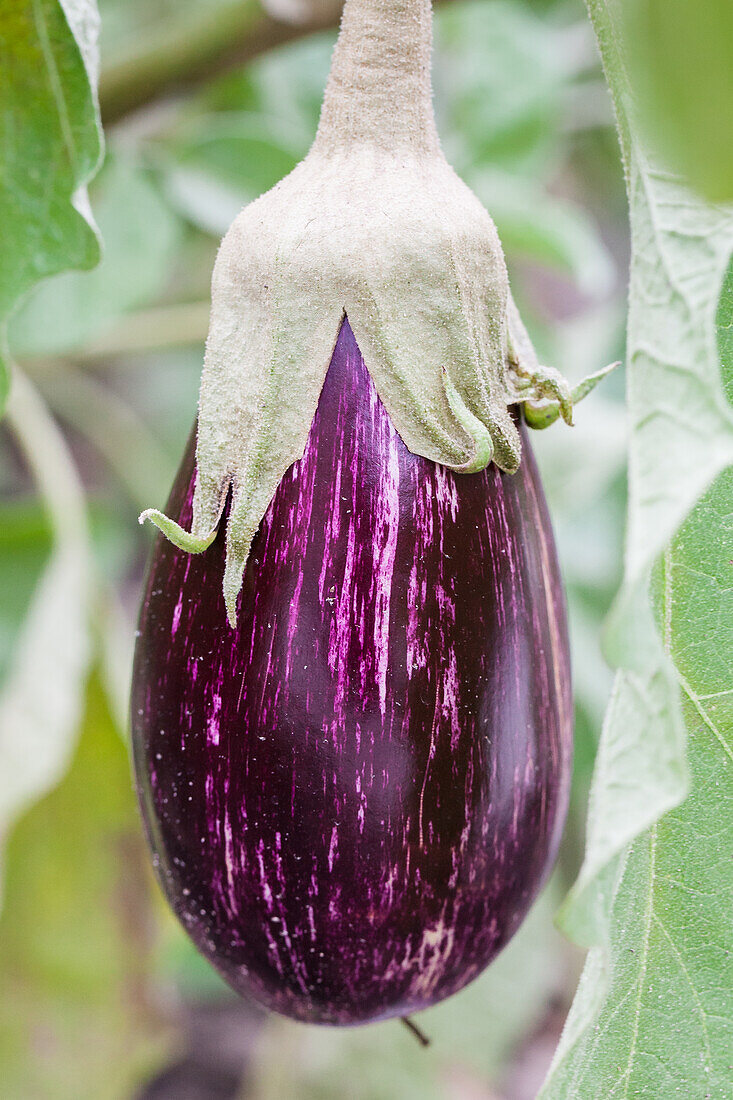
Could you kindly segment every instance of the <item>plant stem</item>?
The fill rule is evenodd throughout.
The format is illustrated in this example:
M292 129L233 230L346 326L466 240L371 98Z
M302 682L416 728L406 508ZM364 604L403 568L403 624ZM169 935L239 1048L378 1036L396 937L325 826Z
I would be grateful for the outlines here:
M368 143L390 151L408 147L421 152L437 152L438 140L432 103L430 65L432 42L432 14L430 0L346 0L339 38L335 49L314 148L321 152L352 146L356 142Z

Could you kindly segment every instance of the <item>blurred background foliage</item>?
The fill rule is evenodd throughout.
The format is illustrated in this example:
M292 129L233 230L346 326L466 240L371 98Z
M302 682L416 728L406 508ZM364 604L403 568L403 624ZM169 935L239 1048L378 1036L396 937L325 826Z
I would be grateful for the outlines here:
M233 18L242 42L261 27L262 9L220 0L102 0L102 110L109 104L106 163L89 190L104 245L103 260L93 271L61 274L37 286L11 323L11 348L50 410L35 423L42 456L30 455L19 433L4 425L0 438L0 714L11 690L32 694L35 728L56 744L55 772L32 778L20 796L9 773L0 777L0 829L5 839L3 905L0 917L0 1082L9 1100L226 1100L391 1100L524 1100L535 1095L554 1050L583 959L553 928L552 913L579 868L588 784L611 679L599 651L600 626L620 578L625 482L625 431L620 373L578 408L574 430L555 429L533 437L551 505L570 605L577 719L574 791L558 872L520 934L490 970L469 989L419 1019L434 1043L426 1051L396 1022L348 1032L304 1028L263 1014L231 996L192 948L163 905L151 875L134 802L127 751L127 692L135 617L151 535L135 522L142 506L162 506L195 415L212 265L220 237L242 205L277 182L306 152L314 132L335 33L326 30L280 46L272 29L243 52L247 62L221 65L159 92L156 63L165 68L171 41L183 56L206 23ZM493 214L504 244L515 294L543 360L574 380L622 356L628 247L625 196L610 108L591 29L580 0L474 0L445 4L436 10L435 94L439 128L448 157ZM94 580L82 622L70 622L67 643L80 654L68 684L64 724L52 722L53 666L40 684L18 674L19 652L43 645L43 623L28 627L37 586L50 568L59 447L74 460L61 493L83 488ZM112 96L112 76L136 71L136 110Z

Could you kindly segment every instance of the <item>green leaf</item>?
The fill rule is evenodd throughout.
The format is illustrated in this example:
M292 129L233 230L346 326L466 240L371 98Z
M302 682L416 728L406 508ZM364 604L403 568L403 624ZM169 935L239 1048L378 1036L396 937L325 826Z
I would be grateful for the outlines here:
M63 782L22 818L8 843L5 908L0 919L0 979L4 993L0 1006L0 1075L3 1096L63 1099L128 1100L163 1054L164 1034L156 1014L152 975L155 971L156 926L147 856L140 831L125 745L112 721L96 678L91 679L79 743L70 769Z
M648 138L661 146L673 167L684 174L710 201L725 202L733 200L733 143L728 139L733 127L733 7L728 0L708 0L702 5L692 4L687 0L625 0L629 63L640 91L639 108Z
M727 271L717 308L716 325L718 348L721 364L723 365L722 382L728 402L733 405L733 349L733 257Z
M14 639L12 657L0 689L0 838L4 839L19 814L60 779L68 765L77 734L90 650L89 623L91 569L83 491L63 439L29 382L19 373L15 373L7 418L24 452L46 504L54 538L52 551L35 589L18 635Z
M10 325L10 337L14 352L19 355L41 355L72 350L104 330L116 319L132 308L146 304L159 293L169 281L173 255L180 239L180 223L158 192L148 174L133 162L123 157L114 157L106 165L94 187L95 209L105 244L102 261L93 271L64 273L36 288Z
M99 262L100 244L89 208L85 187L100 163L102 148L96 93L98 19L94 0L4 0L0 17L0 145L4 153L0 181L0 223L4 250L0 267L0 332L19 299L41 278L69 267L88 268ZM7 356L0 346L0 391L7 390Z
M720 652L730 654L730 573L724 548L731 507L729 464L733 461L733 416L724 396L733 368L728 341L733 280L729 264L733 242L732 212L708 207L659 166L637 137L632 93L622 51L622 0L592 0L590 6L616 107L627 175L632 225L632 256L627 364L631 437L625 578L608 631L607 648L619 669L601 740L591 797L586 860L563 913L563 925L579 942L593 946L543 1097L730 1095L733 1083L723 1029L733 1016L713 963L729 930L718 910L731 887L730 871L722 869L719 795L730 778L730 713L724 713L724 693L730 689L730 670L721 668ZM656 625L650 598L650 574L661 557L666 563L655 584ZM717 715L695 703L715 695Z
M730 918L733 897L729 855L733 847L733 821L727 809L733 801L733 592L729 549L733 543L733 469L722 473L680 530L655 577L657 608L665 626L682 691L691 781L688 798L633 842L609 877L608 947L592 949L545 1094L559 1097L614 1096L702 1096L725 1100L733 1089L730 1051L733 1044L733 931Z

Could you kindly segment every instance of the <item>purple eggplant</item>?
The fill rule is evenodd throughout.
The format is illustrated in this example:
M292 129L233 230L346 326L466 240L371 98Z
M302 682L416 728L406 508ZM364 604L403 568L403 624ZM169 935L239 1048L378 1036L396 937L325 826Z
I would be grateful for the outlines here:
M147 582L135 655L132 726L137 786L158 875L172 906L199 949L236 990L287 1016L313 1023L354 1024L422 1010L460 989L482 971L518 928L555 859L567 805L572 749L572 709L564 598L544 495L524 428L522 465L513 476L491 466L475 474L458 474L407 451L380 401L350 328L344 319L303 457L288 470L256 534L239 599L236 630L227 625L221 582L225 551L223 528L207 552L190 557L158 535ZM190 524L196 452L192 438L171 495L167 512L185 526Z

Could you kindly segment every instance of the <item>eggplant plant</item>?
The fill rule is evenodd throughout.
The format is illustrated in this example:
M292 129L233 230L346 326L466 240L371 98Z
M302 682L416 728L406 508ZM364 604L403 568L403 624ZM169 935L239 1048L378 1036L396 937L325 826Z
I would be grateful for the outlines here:
M294 176L242 215L221 252L200 417L163 524L184 549L159 539L146 592L135 677L135 765L160 877L193 938L237 988L302 1019L365 1020L433 1002L469 978L515 928L551 858L561 824L568 738L561 594L526 429L571 413L561 379L539 368L513 306L491 224L442 161L429 110L425 10L351 6L316 148ZM241 60L306 32L238 5L115 5L99 67L96 0L14 0L2 6L0 405L9 397L2 439L0 666L0 972L9 995L0 1011L0 1072L6 1096L139 1095L195 1079L234 1090L254 1074L269 1094L340 1098L345 1079L361 1099L434 1095L449 1074L492 1090L538 1060L558 1015L548 998L569 995L574 968L558 960L542 911L482 982L432 1015L435 1057L409 1057L396 1027L326 1035L269 1020L260 1041L246 1003L207 1006L224 1026L157 1032L154 1006L176 970L185 1009L195 956L143 932L159 913L142 860L122 733L126 721L125 602L133 563L122 516L166 498L167 460L146 427L182 443L186 356L172 349L202 339L197 259L235 200L268 189L302 154L325 42L308 42L241 66ZM731 110L730 5L586 0L618 126L623 174L607 142L611 117L579 8L509 2L449 5L441 16L443 113L452 154L497 220L509 251L566 268L584 300L563 301L557 336L569 355L620 337L619 295L578 210L603 207L606 240L626 240L619 188L627 182L631 232L627 322L628 500L623 580L603 637L616 677L597 746L604 682L595 645L616 577L624 458L619 405L610 401L602 423L552 460L577 627L578 796L595 759L582 868L557 917L563 933L590 952L540 1096L733 1096L730 887L732 758L731 465L733 458L733 216L717 199L733 194L724 112ZM102 129L143 106L146 121L109 129L109 160L98 179ZM176 367L135 370L136 356L165 347ZM228 1037L245 1027L247 1065L234 1066ZM560 203L545 190L558 180L582 202ZM305 1056L272 1060L284 1040Z
M539 365L511 297L503 253L491 218L446 162L437 139L430 90L431 14L429 0L347 0L315 143L294 172L240 214L222 242L213 277L211 315L198 420L166 510L142 513L160 527L143 603L135 662L132 708L133 744L140 801L161 884L192 939L234 988L289 1016L308 1022L354 1024L423 1009L459 989L481 972L517 929L554 861L567 805L572 745L572 707L564 600L548 513L525 427L572 419L572 405L603 372L572 393L560 375Z

